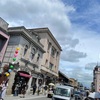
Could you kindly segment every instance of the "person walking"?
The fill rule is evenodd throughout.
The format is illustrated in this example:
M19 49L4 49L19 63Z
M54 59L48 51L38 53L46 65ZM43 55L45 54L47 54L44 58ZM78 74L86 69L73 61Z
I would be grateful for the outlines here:
M14 92L14 96L18 96L18 89L19 91L18 87L19 88L18 84L16 84Z
M38 86L37 95L39 95L41 90L41 88L40 83Z
M26 91L28 88L28 86L25 82L22 86L22 91L21 92L22 96L20 97L25 98Z
M36 82L33 86L33 96L35 94L37 86L36 87Z
M86 96L85 100L89 100L91 99L87 96L89 96L89 92L87 90L86 92Z
M7 81L3 81L2 86L1 98L3 98L0 100L4 100L4 98L6 94L6 90L8 85Z
M44 95L47 95L47 91L48 87L46 84L44 87Z
M0 95L2 99L0 100L4 100L5 94L6 96L6 91L8 84L10 74L8 70L9 70L9 66L5 64L3 68L3 71L0 75L0 85L2 85L2 88L0 90L1 90L0 93L1 91Z
M0 86L0 100L2 100L2 83Z

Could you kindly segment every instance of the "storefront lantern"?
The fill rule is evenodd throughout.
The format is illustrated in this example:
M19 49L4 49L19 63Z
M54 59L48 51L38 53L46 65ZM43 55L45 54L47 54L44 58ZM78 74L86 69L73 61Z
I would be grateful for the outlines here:
M4 74L8 77L10 74L7 72Z
M10 70L9 68L8 72L12 72L11 68Z
M18 56L18 52L17 55L15 52L14 57L17 57Z
M15 53L18 54L18 50L16 50Z
M16 58L13 58L13 61L16 61Z
M12 69L15 67L12 65L10 65L9 68Z
M16 66L17 66L19 65L15 63L17 62L15 62L17 58L18 54L18 53L20 49L21 48L17 47L14 53L14 57L12 58L13 62L11 63L9 63L9 71L7 72L11 72L13 70L14 72L14 67L16 70Z
M16 50L20 50L19 46L18 48L17 46Z

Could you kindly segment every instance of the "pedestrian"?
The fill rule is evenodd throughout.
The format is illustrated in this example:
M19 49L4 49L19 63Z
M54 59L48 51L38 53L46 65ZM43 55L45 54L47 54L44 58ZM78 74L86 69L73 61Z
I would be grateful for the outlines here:
M14 90L14 96L18 96L18 92L19 88L18 90L19 87L17 83Z
M36 88L37 88L36 83L33 85L33 96L35 94Z
M44 92L46 93L44 93L46 96L48 87L46 84L44 87Z
M0 92L2 93L0 93L2 100L3 100L6 94L6 91L8 84L10 74L8 70L9 70L9 66L8 65L4 65L3 70L3 71L0 75L0 85L2 85L2 88Z
M4 100L4 98L6 94L6 90L8 85L7 81L3 81L2 85L2 89L1 96L2 100Z
M22 96L20 97L25 98L26 91L28 88L28 86L25 82L22 86L22 91L21 92Z
M2 83L0 86L0 99L2 99Z
M37 93L39 96L41 89L41 87L39 83Z
M91 99L87 96L89 96L89 92L87 90L86 92L86 96L85 100L89 100Z
M90 96L89 95L89 92L87 90L86 92L86 97Z

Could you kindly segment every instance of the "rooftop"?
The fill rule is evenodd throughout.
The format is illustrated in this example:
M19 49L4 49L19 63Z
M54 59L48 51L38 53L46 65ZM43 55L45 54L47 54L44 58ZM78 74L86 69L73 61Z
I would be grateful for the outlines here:
M60 45L51 32L48 27L44 27L46 28L41 28L29 29L31 30L35 31L33 32L42 33L47 32L52 39L61 51L62 51L61 46Z

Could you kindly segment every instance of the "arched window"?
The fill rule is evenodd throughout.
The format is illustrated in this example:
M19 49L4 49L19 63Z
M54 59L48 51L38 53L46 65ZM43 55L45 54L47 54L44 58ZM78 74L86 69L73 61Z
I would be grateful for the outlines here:
M37 62L38 60L39 62L40 54L38 54L37 58Z
M31 50L30 58L32 61L35 55L35 49L33 47Z
M24 50L24 55L25 55L28 49L28 46L26 44Z

